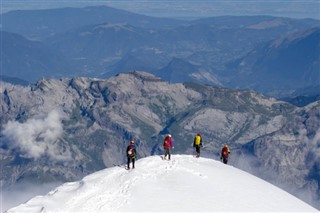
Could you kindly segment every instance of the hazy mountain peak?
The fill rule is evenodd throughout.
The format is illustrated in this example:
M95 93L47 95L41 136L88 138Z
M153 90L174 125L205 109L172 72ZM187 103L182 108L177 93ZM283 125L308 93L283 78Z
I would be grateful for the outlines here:
M286 25L287 23L287 19L283 18L273 18L273 19L260 22L259 23L247 26L246 28L250 29L263 30L271 28L280 27L278 26Z
M270 47L274 47L276 48L282 45L287 45L293 42L297 42L297 41L305 39L310 36L315 35L313 36L318 37L318 42L320 48L320 28L313 28L305 31L302 31L285 36L278 39L276 39L271 43Z
M162 79L161 78L154 75L148 72L140 71L131 71L127 73L130 75L132 75L137 78L142 80L157 81L162 81Z
M105 24L97 25L97 26L93 28L93 30L106 29L106 30L111 29L115 30L116 31L125 30L130 31L134 31L134 28L126 23L103 23Z

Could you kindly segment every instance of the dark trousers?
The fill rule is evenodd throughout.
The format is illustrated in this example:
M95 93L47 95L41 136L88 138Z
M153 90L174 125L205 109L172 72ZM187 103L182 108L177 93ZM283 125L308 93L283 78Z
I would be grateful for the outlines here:
M200 155L200 145L195 145L196 151L196 156L199 157Z
M228 160L228 158L224 158L222 159L224 164L227 164Z
M135 158L128 157L127 160L127 166L128 170L130 167L130 163L132 160L132 168L135 168Z
M169 161L171 158L171 148L169 147L164 147L165 155L165 159L168 154L169 157Z

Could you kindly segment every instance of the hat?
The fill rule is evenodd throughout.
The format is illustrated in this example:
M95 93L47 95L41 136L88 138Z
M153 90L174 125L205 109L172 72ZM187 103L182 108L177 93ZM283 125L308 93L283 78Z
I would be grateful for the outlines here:
M198 132L197 135L200 136L200 132Z
M134 140L132 139L130 143L133 144L134 144Z
M171 137L171 134L168 134L169 137Z

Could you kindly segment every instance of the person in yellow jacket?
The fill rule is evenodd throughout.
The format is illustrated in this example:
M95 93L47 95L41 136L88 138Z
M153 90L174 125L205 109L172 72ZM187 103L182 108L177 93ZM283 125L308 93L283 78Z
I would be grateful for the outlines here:
M193 146L194 148L195 146L196 156L198 159L200 156L200 147L202 147L202 138L200 134L200 132L197 132L199 133L195 136Z

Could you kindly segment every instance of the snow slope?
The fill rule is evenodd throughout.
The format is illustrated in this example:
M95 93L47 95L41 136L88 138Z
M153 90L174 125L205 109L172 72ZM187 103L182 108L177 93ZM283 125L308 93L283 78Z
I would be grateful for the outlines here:
M76 182L65 183L44 196L37 196L27 202L7 211L11 212L103 212L118 211L125 212L129 211L142 212L174 212L178 211L187 212L215 212L228 211L232 212L247 211L260 212L264 211L291 212L319 212L307 204L284 191L254 176L233 167L214 160L183 155L173 155L171 161L165 161L159 156L153 156L138 160L136 164L136 169L127 171L123 166L108 168L87 176L80 181Z

